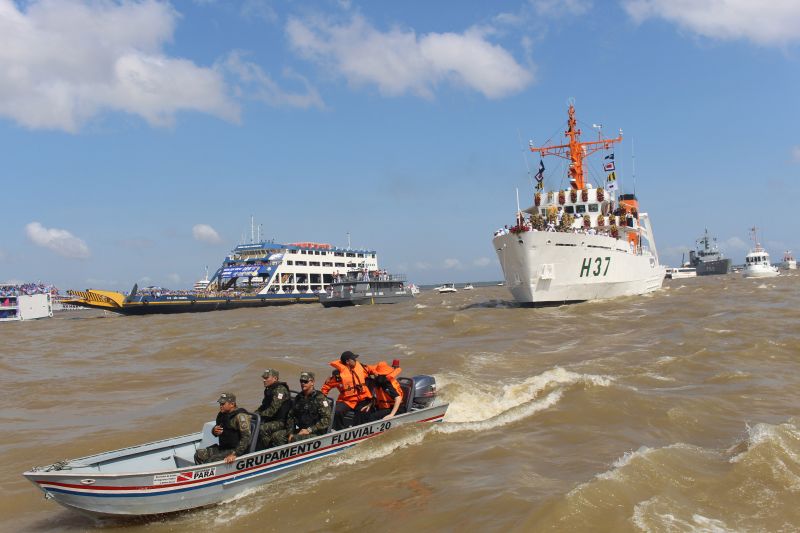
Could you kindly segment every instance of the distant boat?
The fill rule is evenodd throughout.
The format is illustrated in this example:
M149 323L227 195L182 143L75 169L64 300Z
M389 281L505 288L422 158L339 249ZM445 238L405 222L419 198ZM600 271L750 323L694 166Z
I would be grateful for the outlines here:
M731 272L731 260L728 258L723 258L716 243L716 238L709 237L708 231L706 228L704 235L696 241L697 249L690 252L690 266L695 267L697 271L697 275L706 275L727 274Z
M457 290L454 283L446 283L434 289L435 290L441 294L442 293L453 293L457 292Z
M196 291L204 291L209 287L210 281L208 275L208 267L206 267L205 277L203 279L199 280L194 284L193 289Z
M473 290L474 288L474 286L472 284L468 284L463 287L463 290Z
M698 274L696 269L692 267L668 267L666 270L666 278L671 279L678 279L683 278L696 277Z
M796 260L793 256L791 251L787 250L784 255L781 265L782 268L789 270L793 270L797 269L797 265Z
M754 247L746 256L745 261L745 266L742 272L743 277L747 278L750 277L757 278L778 276L780 273L778 269L770 263L770 256L757 240L757 228L751 228Z
M413 299L414 295L410 288L405 283L406 279L404 275L394 275L386 273L363 273L358 270L349 272L344 276L331 283L328 290L319 294L320 302L324 307L341 307L361 305L386 304L391 304Z

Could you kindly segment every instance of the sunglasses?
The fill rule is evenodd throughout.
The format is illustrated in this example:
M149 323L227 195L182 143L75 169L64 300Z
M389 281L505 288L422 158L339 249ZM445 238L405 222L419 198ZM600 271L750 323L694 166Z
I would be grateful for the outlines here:
M310 382L310 380L299 380L300 384L306 384Z

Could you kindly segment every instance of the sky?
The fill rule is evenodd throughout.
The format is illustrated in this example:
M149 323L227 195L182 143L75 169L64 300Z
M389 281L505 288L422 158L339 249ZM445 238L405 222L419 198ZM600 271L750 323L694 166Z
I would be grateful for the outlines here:
M250 241L251 215L265 239L325 242L377 250L380 266L419 283L501 280L502 276L491 242L494 229L514 222L517 190L523 208L532 202L531 174L540 162L525 146L563 141L568 101L574 101L584 141L595 137L594 123L609 137L623 129L624 140L616 149L617 174L624 192L634 192L650 217L661 262L676 266L707 227L734 264L743 263L753 225L774 262L788 249L800 253L797 201L800 194L800 3L795 0L543 0L358 2L354 1L189 0L170 2L150 0L0 0L0 179L3 221L0 227L0 282L46 282L64 289L128 289L135 283L184 289L218 266L236 244ZM545 159L547 189L566 185L562 162ZM589 159L590 181L602 180L602 156Z

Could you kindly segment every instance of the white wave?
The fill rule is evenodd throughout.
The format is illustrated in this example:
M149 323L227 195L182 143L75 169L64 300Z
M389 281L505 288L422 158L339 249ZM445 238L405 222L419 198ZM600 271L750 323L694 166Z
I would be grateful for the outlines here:
M674 507L673 502L662 501L658 496L636 504L631 520L638 529L647 533L665 531L684 531L708 533L725 533L737 530L730 528L721 520L707 517L697 513L693 513L690 519L681 518L666 510ZM660 513L658 509L665 509Z
M724 329L703 328L704 331L713 332L711 333L726 334L732 333L735 331L732 331L734 330Z
M750 451L755 448L762 445L775 445L790 459L795 463L800 464L800 455L791 446L787 440L791 440L796 446L800 441L800 430L790 422L778 425L775 425L763 423L759 423L753 426L747 426L748 437L746 448L740 453L730 458L730 463L737 463L747 457Z
M462 431L481 431L498 427L526 418L537 412L555 405L561 398L566 387L582 382L587 386L609 386L613 380L609 377L571 372L558 366L539 375L530 377L521 382L503 385L500 390L476 383L465 383L468 379L464 377L435 376L443 398L451 403L443 423L436 426L435 431L447 433ZM448 386L452 383L458 385L456 394L448 398ZM543 397L548 388L554 388Z
M428 308L428 306L423 304L415 304L415 308L418 309L423 309Z

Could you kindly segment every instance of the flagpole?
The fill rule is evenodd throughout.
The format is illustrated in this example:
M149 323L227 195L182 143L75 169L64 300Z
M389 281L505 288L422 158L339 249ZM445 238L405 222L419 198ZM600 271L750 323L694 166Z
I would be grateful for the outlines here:
M634 196L636 192L636 185L635 162L635 150L634 139L632 136L631 138L632 163L632 172L633 188L633 192Z
M527 174L531 185L533 188L533 182L530 173L530 169L529 167L525 149L522 140L520 132L518 128L517 134L518 132L518 139L520 144L524 162L526 167Z

